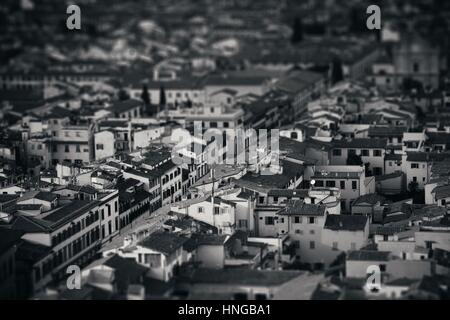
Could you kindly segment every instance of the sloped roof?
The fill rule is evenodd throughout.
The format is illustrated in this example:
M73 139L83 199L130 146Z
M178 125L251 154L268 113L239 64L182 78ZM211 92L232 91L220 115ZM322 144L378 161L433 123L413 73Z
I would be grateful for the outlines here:
M165 255L169 255L173 253L181 247L189 238L181 237L171 233L159 232L150 235L145 239L140 242L139 241L139 245L162 253Z
M8 250L15 244L19 242L24 233L23 231L14 230L8 229L0 229L0 254L1 254Z
M371 149L383 149L385 148L387 144L387 140L386 139L356 138L349 140L345 139L341 140L334 140L333 142L335 147L338 148L350 148Z
M368 219L366 216L348 215L327 215L324 227L326 229L337 231L364 231L368 221Z
M385 251L365 250L360 250L356 251L351 251L348 255L347 260L350 261L388 261L390 257L390 252Z
M324 215L326 210L326 206L322 205L313 204L309 204L305 203L301 200L289 200L285 208L281 209L278 213L280 215L295 215L318 216L322 216Z
M436 200L444 199L450 197L450 185L446 185L442 186L439 186L433 189L432 193L435 193L435 196Z
M130 99L128 100L120 101L116 101L107 109L110 110L110 111L120 113L128 111L138 107L141 107L143 104L143 102L139 100L134 99Z
M379 202L382 203L384 202L385 198L382 196L375 193L371 194L362 195L355 200L354 201L352 205L354 206L360 204L367 203L373 205L374 205Z

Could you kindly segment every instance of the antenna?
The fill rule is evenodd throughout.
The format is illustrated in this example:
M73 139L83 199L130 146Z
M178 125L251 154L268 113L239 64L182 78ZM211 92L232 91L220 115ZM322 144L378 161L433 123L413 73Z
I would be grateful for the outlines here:
M215 170L213 166L213 164L211 168L212 182L212 190L211 199L213 211L212 213L213 219L213 226L216 227L215 214L214 196L215 186L214 187L215 179Z

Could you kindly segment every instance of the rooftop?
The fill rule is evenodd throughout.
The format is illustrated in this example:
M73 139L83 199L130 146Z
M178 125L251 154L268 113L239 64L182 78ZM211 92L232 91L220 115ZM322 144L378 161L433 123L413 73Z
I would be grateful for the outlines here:
M10 249L21 240L21 238L24 234L24 232L22 231L7 229L0 229L0 255Z
M130 110L134 109L143 105L143 101L133 99L129 99L129 100L120 101L116 101L107 109L113 112L118 113L126 112Z
M361 250L357 251L351 251L348 255L347 260L350 261L388 261L390 257L390 252L383 251L367 250Z
M385 149L387 144L387 140L386 139L368 138L357 138L353 139L333 140L334 146L336 148L341 148L374 149Z
M160 252L167 256L170 255L183 246L183 245L189 238L181 237L171 233L161 232L157 232L159 233L154 233L149 236L145 239L140 242L139 241L139 245L155 251Z
M372 194L369 194L363 195L354 200L353 205L352 203L353 206L368 203L366 204L374 205L380 202L381 205L385 200L386 199L382 196L375 193Z
M368 219L366 216L348 215L327 215L325 223L324 228L335 231L364 231L368 221Z
M281 209L278 213L280 215L296 215L317 216L323 216L326 210L326 206L322 205L304 203L302 200L291 200L287 203L286 207Z
M77 217L94 208L98 205L98 201L73 200L72 202L57 209L53 211L49 214L42 218L42 220L48 223L51 228L56 228L64 224L68 223Z

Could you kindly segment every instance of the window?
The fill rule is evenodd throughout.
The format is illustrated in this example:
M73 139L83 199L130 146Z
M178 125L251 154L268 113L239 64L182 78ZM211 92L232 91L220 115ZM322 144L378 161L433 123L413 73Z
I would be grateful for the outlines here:
M229 122L223 122L223 127L225 128L229 128Z
M346 201L345 200L341 200L340 202L341 208L341 210L345 211L346 209Z
M382 154L381 150L374 150L373 153L374 157L381 157L382 155Z
M204 212L204 208L202 207L198 207L198 213L203 213Z
M411 169L418 169L419 168L419 164L417 163L411 163Z
M155 268L156 268L160 267L161 263L161 259L159 254L144 254L144 263L149 266Z
M354 149L349 149L348 152L349 157L351 155L356 155L356 150Z
M417 177L413 177L413 182L417 182Z
M352 181L352 189L355 190L357 189L357 181Z
M336 251L337 249L338 251L338 242L333 242L332 247L332 249Z
M247 229L248 226L247 221L248 220L240 219L238 222L239 228L243 229Z
M361 155L366 157L369 156L369 150L365 149L364 149L362 150L361 151Z
M345 181L340 181L340 187L341 189L345 189Z
M258 202L261 204L265 203L264 202L264 197L260 196L258 199Z
M309 217L308 222L310 224L314 224L315 222L315 217Z
M97 144L96 147L97 150L103 150L104 149L104 145L102 144Z
M324 186L324 182L322 180L318 180L317 182L316 180L315 186L318 187L323 187Z
M257 294L255 294L255 300L267 300L267 296L265 294L259 293Z
M294 218L294 222L295 224L299 224L302 223L302 219L301 218L303 217L295 216Z
M314 241L310 241L310 247L309 245L310 249L315 249L315 242Z
M388 161L390 162L388 163L391 168L393 164L392 161Z
M69 149L69 145L65 145L65 151L66 153L70 152Z
M315 233L315 230L310 230L309 234L310 233L312 235L316 234Z
M297 132L291 132L290 135L291 139L298 139L298 135Z
M332 180L333 181L326 181L326 187L336 187L336 182Z
M303 234L302 230L300 229L296 229L295 232L297 234Z
M82 152L80 150L80 146L78 145L76 145L76 151L77 153Z
M420 68L420 67L419 63L415 62L413 65L413 71L415 72L419 72Z
M214 207L214 214L217 214L215 215L220 214L220 207Z
M268 225L274 225L274 217L265 217L265 224Z
M234 295L234 299L237 300L248 300L247 294L245 293L235 293Z
M342 150L340 149L333 149L333 156L341 156L342 154Z
M381 272L386 272L386 265L384 264L380 264L379 267Z

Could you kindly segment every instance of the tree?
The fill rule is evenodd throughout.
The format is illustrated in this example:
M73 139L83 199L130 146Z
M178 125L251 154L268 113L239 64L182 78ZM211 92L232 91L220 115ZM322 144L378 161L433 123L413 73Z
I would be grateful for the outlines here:
M291 39L291 41L294 45L295 44L300 42L304 40L303 39L304 34L303 25L301 19L298 17L297 16L294 20L293 31Z
M191 100L188 98L188 100L186 102L186 107L188 108L192 108L192 104L193 105Z
M129 95L128 94L124 89L120 89L118 93L118 96L119 100L123 101L126 100L130 99Z
M340 59L336 57L336 58L333 59L332 66L332 71L331 76L332 80L332 84L334 84L343 80L344 78L343 74L343 70L342 63Z
M162 107L166 105L166 96L164 86L161 86L160 89L160 101L159 103L161 107L162 105Z
M410 193L417 193L418 189L418 183L415 181L411 181L408 185L408 189Z
M150 109L151 103L150 97L146 83L145 85L144 83L142 91L141 98L144 103L145 109L146 110L148 114L150 114L152 113Z
M147 85L144 84L143 87L142 91L141 98L146 106L150 105L151 102L150 97L148 90Z
M424 90L423 85L421 82L411 78L405 78L402 83L402 87L404 91L409 92L413 91L411 90L415 90L418 92L423 92Z
M161 109L166 107L166 97L165 90L163 86L161 86L160 89L160 97L158 111L158 117Z
M361 156L354 154L349 154L347 158L347 165L357 165L362 166L363 164L361 157Z

